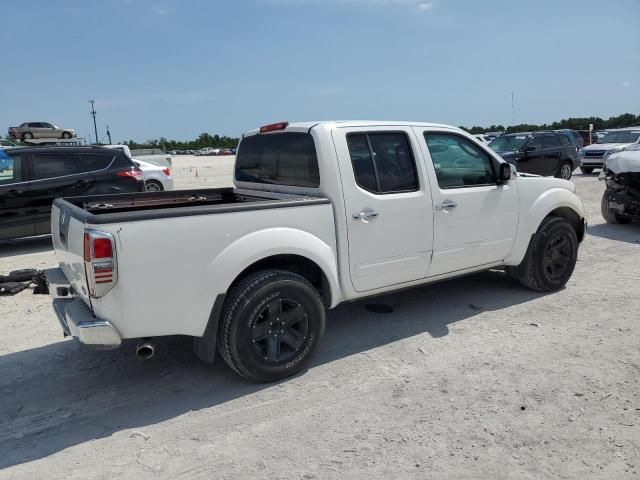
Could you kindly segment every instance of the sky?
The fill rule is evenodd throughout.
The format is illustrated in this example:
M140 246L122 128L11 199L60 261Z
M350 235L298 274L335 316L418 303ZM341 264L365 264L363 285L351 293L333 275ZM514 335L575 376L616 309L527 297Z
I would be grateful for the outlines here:
M514 96L515 123L545 123L569 117L599 116L605 118L624 113L640 114L640 0L509 0L127 0L0 0L0 41L4 48L0 63L0 132L26 121L46 121L77 130L80 137L94 136L88 99L95 99L99 137L110 127L114 141L166 138L181 140L193 139L203 132L233 136L270 122L354 119L426 121L468 126L512 123L511 92Z

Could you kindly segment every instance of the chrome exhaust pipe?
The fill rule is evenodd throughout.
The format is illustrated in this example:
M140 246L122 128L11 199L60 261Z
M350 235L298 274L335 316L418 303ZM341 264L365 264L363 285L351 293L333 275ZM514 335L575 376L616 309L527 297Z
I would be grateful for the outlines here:
M147 360L154 356L155 350L155 346L152 342L147 339L144 339L137 345L136 349L136 353L137 357L143 360Z

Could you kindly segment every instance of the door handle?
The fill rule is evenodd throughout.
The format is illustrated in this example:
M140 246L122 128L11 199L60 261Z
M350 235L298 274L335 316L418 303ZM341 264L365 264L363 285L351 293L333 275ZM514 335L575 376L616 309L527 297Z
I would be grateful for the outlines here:
M372 210L364 210L362 211L357 213L353 213L352 215L353 219L360 220L364 221L366 223L368 220L379 216L379 213Z
M21 190L13 189L11 190L9 190L8 194L13 196L21 194L22 192Z
M458 206L459 205L455 202L450 200L445 200L441 203L435 205L436 210L444 210L454 208Z

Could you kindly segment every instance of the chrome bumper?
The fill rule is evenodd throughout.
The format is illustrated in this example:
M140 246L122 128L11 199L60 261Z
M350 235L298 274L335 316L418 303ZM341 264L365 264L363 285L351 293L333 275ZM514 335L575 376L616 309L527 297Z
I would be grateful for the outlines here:
M83 344L105 349L116 348L123 342L118 331L110 322L96 318L91 310L80 297L60 296L65 292L70 292L71 288L60 269L50 269L45 272L49 286L50 294L53 298L53 309L63 330L64 336L71 336L76 338Z

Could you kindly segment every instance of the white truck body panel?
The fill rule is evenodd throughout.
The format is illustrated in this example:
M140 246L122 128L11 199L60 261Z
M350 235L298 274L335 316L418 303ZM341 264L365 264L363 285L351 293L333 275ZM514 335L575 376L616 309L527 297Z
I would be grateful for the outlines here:
M108 321L116 327L123 339L178 334L203 336L217 296L223 295L244 270L260 260L277 255L298 255L314 262L323 272L330 287L329 308L342 302L498 266L518 265L524 257L531 237L545 217L554 210L565 207L584 219L582 205L571 182L534 176L517 176L504 184L440 189L424 132L446 132L465 137L498 162L504 161L472 136L454 127L416 122L308 122L288 125L286 132L309 132L315 141L321 186L313 188L236 181L236 191L268 192L328 199L328 203L222 213L189 215L100 224L82 223L73 218L69 224L68 249L61 246L58 234L60 209L54 204L52 220L54 242L61 267L79 297L90 305L96 317ZM419 186L416 191L380 195L368 192L356 184L346 139L351 132L404 132L413 152ZM117 285L103 297L89 299L83 287L82 237L85 228L107 232L115 237L118 272ZM378 215L367 219L353 216L373 211ZM456 202L456 208L440 208L448 202Z

